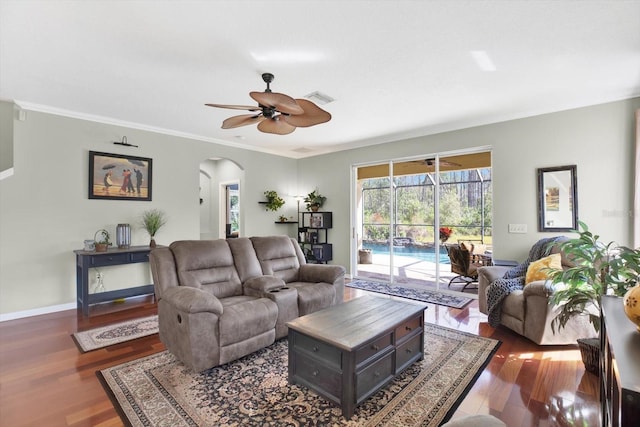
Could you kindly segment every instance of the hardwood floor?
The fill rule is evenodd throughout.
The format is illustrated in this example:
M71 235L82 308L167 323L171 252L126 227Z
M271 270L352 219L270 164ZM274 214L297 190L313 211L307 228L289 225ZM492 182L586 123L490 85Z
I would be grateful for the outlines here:
M123 304L105 304L93 309L89 319L73 310L0 323L0 426L122 426L121 421L96 376L95 371L164 350L156 335L82 354L78 350L70 335L77 331L156 313L156 307L152 299L148 297L128 301ZM492 329L486 322L486 316L479 312L477 299L461 310L431 304L425 313L428 322L502 340L502 345L460 406L453 418L469 414L492 414L511 427L584 425L599 426L599 396L597 376L584 370L577 347L540 347L504 328ZM346 287L344 298L348 299L367 293Z

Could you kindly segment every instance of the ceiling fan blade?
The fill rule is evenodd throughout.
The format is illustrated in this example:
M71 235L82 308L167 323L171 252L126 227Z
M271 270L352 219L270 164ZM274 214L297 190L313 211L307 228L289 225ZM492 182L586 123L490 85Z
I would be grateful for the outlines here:
M294 99L287 95L279 93L269 92L250 92L250 96L261 105L274 108L279 112L289 114L303 114L304 112L303 108L298 105Z
M285 116L284 119L287 123L297 127L308 127L327 122L332 118L331 114L322 109L312 102L304 99L297 99L296 101L300 107L304 110L304 113L299 115Z
M259 123L258 128L261 132L282 135L290 134L297 128L291 125L284 121L282 115L278 115L273 118L265 120Z
M206 106L214 107L218 108L235 109L241 110L256 111L261 111L260 107L256 106L233 105L219 104L215 104L207 103Z
M265 117L261 115L252 114L243 115L235 116L229 118L223 121L222 129L229 129L259 123L263 121Z

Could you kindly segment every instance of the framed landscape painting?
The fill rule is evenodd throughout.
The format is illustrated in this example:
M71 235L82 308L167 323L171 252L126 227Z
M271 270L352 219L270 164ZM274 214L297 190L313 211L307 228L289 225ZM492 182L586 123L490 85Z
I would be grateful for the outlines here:
M152 201L152 159L134 156L89 151L89 178L88 189L89 199L133 200Z

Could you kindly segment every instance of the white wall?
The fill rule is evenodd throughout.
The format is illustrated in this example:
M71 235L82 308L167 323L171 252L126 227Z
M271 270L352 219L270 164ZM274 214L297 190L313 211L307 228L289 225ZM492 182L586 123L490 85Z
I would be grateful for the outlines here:
M541 238L555 234L537 232L537 168L577 164L578 211L579 219L585 222L606 241L614 240L622 244L631 244L632 182L634 131L634 111L640 107L640 97L629 100L444 133L304 159L299 161L301 189L317 187L328 198L323 210L334 211L333 228L330 233L330 242L334 244L334 263L349 266L350 224L349 192L350 168L355 164L487 146L492 149L494 254L498 258L524 261L531 245ZM508 234L507 229L509 223L526 224L529 231L525 234Z
M157 244L166 244L179 239L198 239L200 230L199 207L199 165L206 158L219 157L231 159L247 171L243 184L245 217L244 228L246 235L282 234L282 229L274 224L274 213L266 214L257 202L263 199L263 191L273 188L284 193L297 178L296 160L221 145L37 112L29 111L25 121L14 120L14 175L0 182L0 315L76 302L75 257L72 250L81 248L83 240L92 238L96 230L106 227L114 236L117 223L137 224L139 215L146 209L157 208L165 210L169 220L156 236ZM149 157L153 160L153 200L149 202L88 200L88 154L89 150ZM147 264L108 268L105 277L106 290L151 282ZM143 230L133 226L132 241L134 245L148 244L149 238ZM111 143L124 137L140 148L122 147Z

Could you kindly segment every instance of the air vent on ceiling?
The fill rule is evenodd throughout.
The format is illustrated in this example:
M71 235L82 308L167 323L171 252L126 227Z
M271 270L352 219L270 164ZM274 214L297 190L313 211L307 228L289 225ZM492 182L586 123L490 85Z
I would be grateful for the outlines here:
M316 104L323 105L327 104L334 101L335 99L329 96L318 91L315 91L307 95L305 95L305 98L316 103Z

